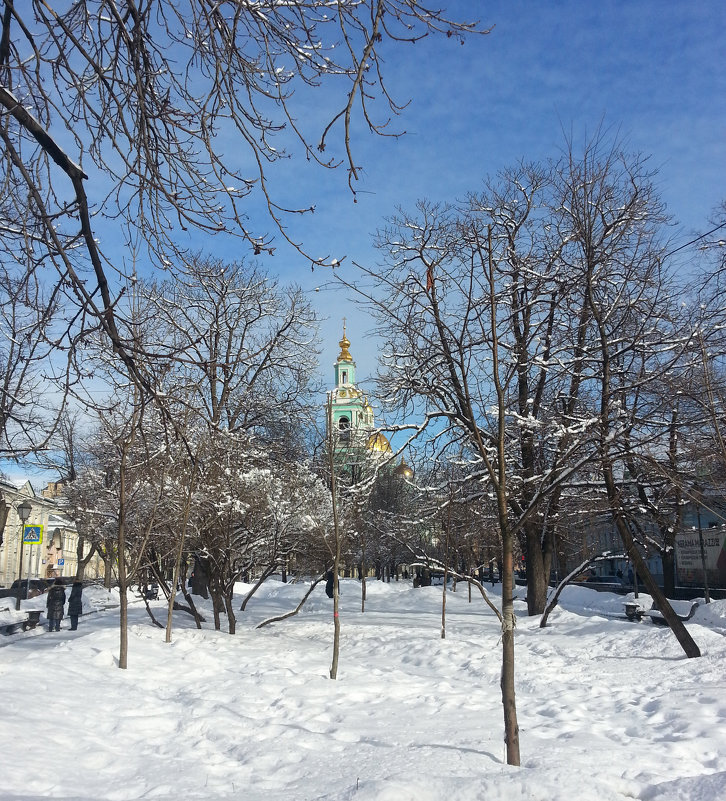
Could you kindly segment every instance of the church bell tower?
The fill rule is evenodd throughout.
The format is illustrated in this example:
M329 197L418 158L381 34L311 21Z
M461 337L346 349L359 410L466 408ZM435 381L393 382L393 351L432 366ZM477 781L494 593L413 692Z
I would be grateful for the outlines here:
M351 344L346 335L346 330L344 321L342 338L339 342L340 352L334 366L335 387L331 392L332 420L339 444L346 446L365 446L369 432L375 427L373 409L364 393L356 387L355 380L356 365L349 350Z

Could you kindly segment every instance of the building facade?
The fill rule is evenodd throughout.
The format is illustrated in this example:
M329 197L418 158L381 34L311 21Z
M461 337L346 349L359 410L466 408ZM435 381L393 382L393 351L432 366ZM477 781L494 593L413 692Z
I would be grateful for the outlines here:
M704 587L704 572L710 589L726 590L726 504L721 496L705 495L697 501L692 499L684 504L682 514L682 529L676 536L675 546L676 556L677 581L680 586L691 587Z
M62 487L57 484L51 485L39 495L34 490L29 480L19 487L0 480L0 586L8 587L17 579L37 578L50 579L57 577L76 577L78 565L78 547L79 539L74 522L65 515L60 499ZM30 514L24 526L32 526L40 536L40 541L27 541L21 545L23 526L17 507L26 502L30 504ZM85 568L85 578L93 578L103 575L103 561L95 556Z

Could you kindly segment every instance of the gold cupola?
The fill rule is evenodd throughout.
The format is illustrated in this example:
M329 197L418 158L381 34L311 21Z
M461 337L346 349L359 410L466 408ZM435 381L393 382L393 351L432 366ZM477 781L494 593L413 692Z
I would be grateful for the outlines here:
M339 340L340 352L334 366L335 368L335 381L337 390L344 386L350 389L355 386L355 363L349 349L351 343L346 334L345 318L343 318L343 335L341 340Z
M404 458L401 456L401 461L399 465L394 469L393 473L396 477L404 479L409 481L413 479L414 473L413 469L406 463Z
M341 350L337 360L339 362L352 362L353 359L349 351L350 344L351 344L346 335L345 328L344 324L343 331L343 336L339 343Z
M383 454L392 452L391 446L385 435L380 432L372 433L366 442L366 448L370 451Z

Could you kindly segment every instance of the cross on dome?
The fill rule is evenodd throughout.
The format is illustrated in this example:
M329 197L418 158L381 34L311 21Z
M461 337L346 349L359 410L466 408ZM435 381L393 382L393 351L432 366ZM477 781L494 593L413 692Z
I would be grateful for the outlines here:
M343 336L339 343L341 351L338 357L338 361L352 362L353 360L349 350L350 344L351 344L346 335L346 318L343 316Z

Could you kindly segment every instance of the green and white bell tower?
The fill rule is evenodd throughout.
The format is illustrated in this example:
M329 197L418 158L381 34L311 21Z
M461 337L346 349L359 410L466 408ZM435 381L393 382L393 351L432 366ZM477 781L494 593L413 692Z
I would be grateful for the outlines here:
M333 426L340 444L350 446L365 446L370 433L375 426L373 409L364 393L355 386L355 375L356 365L350 353L350 342L347 337L344 321L342 338L339 342L340 352L334 365L335 387L331 392L332 420Z

